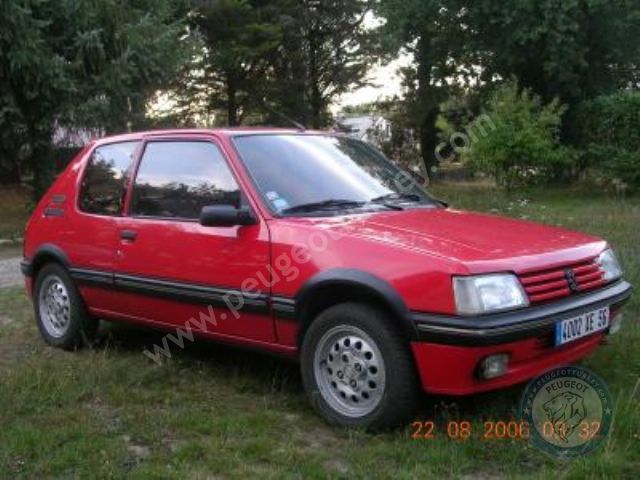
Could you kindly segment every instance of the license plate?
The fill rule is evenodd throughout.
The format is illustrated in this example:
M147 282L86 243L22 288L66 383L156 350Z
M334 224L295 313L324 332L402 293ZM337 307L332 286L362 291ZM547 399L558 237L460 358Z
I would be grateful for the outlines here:
M609 307L604 307L593 311L587 312L572 318L566 319L555 324L555 345L559 346L579 339L599 331L605 330L609 326L610 318L610 314Z

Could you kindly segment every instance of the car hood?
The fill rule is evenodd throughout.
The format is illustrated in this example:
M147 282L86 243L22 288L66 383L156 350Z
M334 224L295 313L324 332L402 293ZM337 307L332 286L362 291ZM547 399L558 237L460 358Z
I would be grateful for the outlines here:
M421 209L408 210L336 217L312 218L299 219L315 224L318 228L329 229L335 234L382 243L388 246L420 252L465 263L471 271L497 269L522 270L539 266L573 262L596 256L606 247L606 242L595 237L558 227L544 225L528 221L451 209Z

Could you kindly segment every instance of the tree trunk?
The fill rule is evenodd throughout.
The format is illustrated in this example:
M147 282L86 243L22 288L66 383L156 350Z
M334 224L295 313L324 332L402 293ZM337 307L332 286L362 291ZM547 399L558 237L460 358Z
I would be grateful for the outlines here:
M432 106L423 112L421 122L419 126L419 137L421 154L425 167L430 179L433 180L433 172L438 163L436 155L436 148L438 144L437 131L436 124L439 113L439 106Z
M308 34L309 54L309 82L310 92L311 114L311 126L315 129L321 128L323 123L322 119L323 115L323 101L319 83L319 77L318 60L317 56L319 48L317 44L316 32L311 28Z
M322 128L323 124L323 118L322 97L317 85L313 84L312 89L311 95L312 119L311 124L314 129L318 129Z
M419 104L418 132L421 154L427 172L431 180L434 168L438 164L435 150L437 146L437 129L436 124L440 109L437 88L432 83L432 69L433 67L430 48L431 44L431 38L428 32L423 32L417 46L417 74L418 84L417 97Z
M227 103L228 125L232 127L239 125L238 115L237 86L235 80L232 76L228 75L227 78Z

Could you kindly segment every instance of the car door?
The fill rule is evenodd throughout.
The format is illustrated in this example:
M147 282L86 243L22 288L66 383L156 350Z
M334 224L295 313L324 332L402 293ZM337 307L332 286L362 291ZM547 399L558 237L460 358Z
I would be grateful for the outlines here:
M201 225L198 220L202 207L213 205L239 205L247 202L228 160L219 144L211 138L152 139L144 144L129 196L127 216L117 219L120 235L116 256L115 285L121 292L116 309L126 317L166 326L172 326L205 332L214 337L236 337L263 342L273 342L275 338L268 300L270 292L268 283L269 237L267 225L260 217L255 225L215 227ZM242 288L251 283L251 291ZM261 282L250 279L262 279L267 281Z

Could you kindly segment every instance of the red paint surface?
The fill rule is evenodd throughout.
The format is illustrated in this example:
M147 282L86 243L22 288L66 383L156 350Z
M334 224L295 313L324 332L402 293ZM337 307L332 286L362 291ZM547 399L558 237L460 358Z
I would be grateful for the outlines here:
M540 347L538 339L527 339L521 341L486 347L462 347L419 342L412 343L412 348L423 389L431 393L454 395L463 395L501 388L526 381L553 367L577 361L595 350L600 345L604 334L599 333L561 347ZM476 369L481 360L487 356L500 353L510 354L508 372L503 376L488 380L480 380L476 374Z

